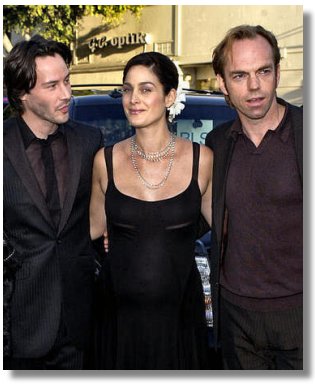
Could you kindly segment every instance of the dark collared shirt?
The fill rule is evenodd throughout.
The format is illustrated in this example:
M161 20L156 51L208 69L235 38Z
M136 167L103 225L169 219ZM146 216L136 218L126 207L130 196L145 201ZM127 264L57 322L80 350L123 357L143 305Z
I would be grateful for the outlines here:
M228 175L226 193L226 205L228 213L228 239L226 251L223 262L222 273L220 281L222 285L222 295L235 303L249 308L258 309L282 308L283 304L289 305L288 298L292 300L291 305L301 304L303 288L303 256L303 219L302 188L297 163L290 117L287 107L283 118L277 129L268 131L258 147L243 132L239 120L231 128L230 135L236 140Z
M56 132L52 134L55 138L51 143L51 147L53 155L56 176L58 185L58 189L61 207L63 206L66 193L66 181L67 183L69 165L68 158L68 152L65 134L63 125L61 125L57 128ZM18 122L27 157L33 170L45 198L46 196L46 191L45 172L41 154L42 148L41 139L37 138L22 118L18 118Z

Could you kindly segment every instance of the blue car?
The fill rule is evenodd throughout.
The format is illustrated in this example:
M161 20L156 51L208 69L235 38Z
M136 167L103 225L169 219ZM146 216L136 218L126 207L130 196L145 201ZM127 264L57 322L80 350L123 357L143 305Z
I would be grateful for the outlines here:
M76 121L82 122L100 128L104 135L105 141L105 145L111 145L134 134L134 130L129 124L125 116L122 105L122 95L118 89L99 94L95 94L79 96L74 96L71 101L70 108L70 118ZM236 115L235 110L228 106L223 96L216 93L206 92L186 91L186 98L185 107L172 123L172 130L179 136L199 143L204 144L206 135L210 131L216 126L224 122L234 119Z

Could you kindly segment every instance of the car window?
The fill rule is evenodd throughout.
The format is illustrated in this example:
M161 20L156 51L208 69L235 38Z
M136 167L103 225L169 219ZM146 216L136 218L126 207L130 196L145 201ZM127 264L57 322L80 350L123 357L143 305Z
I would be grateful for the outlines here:
M70 115L71 119L93 126L100 128L104 136L105 145L108 146L131 136L134 134L134 130L129 124L125 116L120 97L113 98L108 96L92 95L74 98L70 106ZM229 107L222 98L207 96L193 96L189 95L186 100L185 107L172 123L172 128L178 136L204 145L206 136L213 128L224 122L234 119L236 115L235 110Z
M224 105L189 105L188 103L180 116L175 120L175 129L178 137L179 136L204 145L206 136L212 129L220 124L235 118L235 111Z
M131 136L134 134L134 129L129 124L125 116L122 105L118 104L112 104L102 105L78 105L73 108L72 117L75 120L99 128L103 133L106 147Z
M213 129L213 120L202 120L186 119L184 120L179 120L176 124L176 132L177 136L199 143L204 143L207 133Z

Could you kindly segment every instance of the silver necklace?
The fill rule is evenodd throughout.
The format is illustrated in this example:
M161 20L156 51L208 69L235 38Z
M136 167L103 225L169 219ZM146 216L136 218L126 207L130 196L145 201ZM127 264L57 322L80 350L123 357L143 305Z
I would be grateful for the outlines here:
M162 180L159 183L155 184L151 183L144 178L141 173L137 164L136 158L136 154L138 154L134 145L135 143L135 139L136 138L132 137L131 142L131 160L133 167L135 170L138 177L144 186L148 188L149 189L153 190L161 188L165 183L169 176L174 161L175 149L175 143L176 137L173 133L172 135L171 144L169 151L168 149L168 154L170 151L170 157L167 168Z
M155 152L151 152L145 153L145 152L136 142L135 136L131 138L131 145L135 153L136 153L143 159L150 162L160 162L161 160L166 158L170 152L175 142L175 134L173 133L172 132L171 137L169 143L167 144L165 148L159 151Z

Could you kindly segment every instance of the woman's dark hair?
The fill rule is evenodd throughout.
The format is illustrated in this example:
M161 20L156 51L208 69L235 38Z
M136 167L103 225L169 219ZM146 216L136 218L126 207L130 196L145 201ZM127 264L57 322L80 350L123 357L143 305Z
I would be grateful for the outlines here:
M35 61L37 57L53 56L58 53L64 60L67 66L71 64L72 57L70 49L65 44L52 40L47 40L39 35L36 35L28 41L23 41L16 44L5 59L4 68L4 83L6 87L8 99L11 107L21 114L23 111L23 106L20 97L26 93L29 93L31 89L35 87L37 78L36 73L36 65Z
M224 80L224 70L226 63L227 57L231 51L232 44L236 41L247 39L253 39L257 37L257 36L261 36L267 40L270 45L272 49L273 55L273 59L275 67L279 64L281 57L280 52L277 41L273 33L265 29L259 25L255 26L247 25L241 25L233 28L229 30L224 38L217 46L214 50L212 58L213 60L213 67L215 74L220 74Z
M171 89L177 90L178 84L178 72L176 66L172 60L168 57L160 53L156 52L146 52L137 55L131 58L127 63L124 69L123 76L123 83L130 68L137 65L141 65L146 67L152 70L159 80L163 87L165 95L169 93Z

